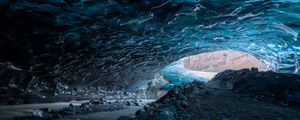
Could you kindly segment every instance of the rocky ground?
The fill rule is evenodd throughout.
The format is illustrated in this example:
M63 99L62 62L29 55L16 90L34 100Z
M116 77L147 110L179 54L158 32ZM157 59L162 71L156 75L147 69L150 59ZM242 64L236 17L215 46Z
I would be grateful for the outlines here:
M222 120L255 119L290 119L295 120L300 119L300 86L300 76L291 74L285 74L270 72L260 72L256 69L244 69L235 71L230 69L216 75L216 77L207 83L197 82L189 83L175 88L168 92L168 94L153 103L146 105L143 109L137 110L135 118L125 117L121 117L118 119L126 119L151 120L155 119L160 120L171 120L175 119L186 120L199 120L218 119Z
M138 106L143 105L144 101L140 100L105 100L101 99L99 100L92 100L88 102L85 102L79 105L70 103L68 107L64 107L61 109L57 109L41 108L37 110L33 111L31 116L15 117L14 120L47 120L66 119L77 119L81 117L80 115L87 115L87 116L92 113L107 112L117 111L122 109L126 109L127 107L134 106ZM102 119L104 118L100 118L98 119Z

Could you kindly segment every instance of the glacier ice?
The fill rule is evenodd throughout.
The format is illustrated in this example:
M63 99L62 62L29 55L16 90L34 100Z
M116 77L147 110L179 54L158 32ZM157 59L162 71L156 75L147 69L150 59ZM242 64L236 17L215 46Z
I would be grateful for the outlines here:
M145 80L151 80L161 70L173 62L188 56L211 51L224 50L233 50L246 52L251 54L268 65L273 71L299 74L299 33L300 29L299 18L300 1L296 0L182 0L155 0L133 1L111 0L78 0L66 2L62 0L16 0L12 1L6 0L0 0L0 15L1 19L0 26L0 65L1 69L0 76L3 81L0 86L2 91L10 89L8 85L13 82L14 90L20 91L41 96L51 96L58 93L76 91L86 91L100 89L109 90L122 89L133 83L138 83ZM15 70L8 67L5 63L11 63L20 70ZM61 86L69 86L68 90ZM176 77L171 75L168 77Z

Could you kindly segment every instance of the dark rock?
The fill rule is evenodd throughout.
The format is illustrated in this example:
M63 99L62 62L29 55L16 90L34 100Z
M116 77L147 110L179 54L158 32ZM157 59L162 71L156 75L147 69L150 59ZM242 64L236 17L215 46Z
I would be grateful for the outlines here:
M133 120L135 118L128 116L122 116L117 119L118 120Z
M258 72L259 71L258 68L253 68L252 66L251 71L252 72Z
M300 105L300 92L298 92L286 90L284 93L284 95L286 102L292 104L296 104Z
M253 104L261 103L263 101L271 104L275 102L276 105L288 103L290 105L299 105L300 97L300 88L299 90L300 83L300 79L299 75L278 73L267 71L269 72L260 72L253 68L251 70L247 69L237 70L227 70L218 74L218 75L206 84L199 82L194 82L185 84L181 86L176 87L169 91L166 95L162 97L154 103L149 104L145 106L143 110L136 111L136 119L194 119L190 116L194 115L187 112L191 109L193 110L197 110L197 108L193 108L193 104L198 104L196 103L191 103L192 99L200 98L201 99L216 99L209 96L226 97L222 95L232 94L239 99L243 99L249 101ZM214 111L215 108L206 108L210 111ZM208 116L208 118L213 118L213 116ZM231 101L227 104L233 104L235 103L230 103ZM197 106L202 107L202 104ZM216 102L220 102L217 99ZM194 113L200 113L198 111Z
M182 94L179 94L178 97L179 100L186 100L188 98Z
M137 101L133 101L133 105L136 106L140 106L140 103Z
M131 102L130 101L126 101L126 105L131 106L132 106Z
M145 105L144 108L146 111L150 109L150 106L149 105Z
M236 70L238 71L231 70L227 70L216 75L217 76L207 83L207 86L212 88L232 90L235 91L245 94L262 95L268 98L273 98L275 99L283 102L296 103L300 105L299 102L298 93L300 93L300 88L299 90L300 82L300 77L299 75L291 74L287 74L271 72L272 71L264 72L258 72L253 67L250 72L248 69Z
M142 114L142 110L140 109L136 111L135 115L141 115Z
M189 106L187 102L183 102L179 105L182 105L180 106L184 108L184 109L188 107Z

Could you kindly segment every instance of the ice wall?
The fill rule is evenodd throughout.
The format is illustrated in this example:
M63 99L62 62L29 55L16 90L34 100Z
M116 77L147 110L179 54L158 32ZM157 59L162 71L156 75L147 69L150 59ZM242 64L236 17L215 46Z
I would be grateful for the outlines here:
M152 79L157 72L170 63L187 56L210 51L231 49L246 52L251 54L268 64L272 69L281 72L298 73L300 45L299 38L300 3L296 0L202 0L196 1L168 0L66 0L0 0L0 30L1 90L14 89L35 94L52 95L75 91L80 91L88 89L118 89L135 82Z

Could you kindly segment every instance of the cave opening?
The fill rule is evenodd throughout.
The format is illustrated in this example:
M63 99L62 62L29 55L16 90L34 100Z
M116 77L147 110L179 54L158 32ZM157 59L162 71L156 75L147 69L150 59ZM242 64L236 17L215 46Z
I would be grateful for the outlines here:
M149 90L148 92L158 98L164 95L166 92L174 87L179 86L186 83L197 81L207 82L213 78L217 74L226 70L234 70L247 69L256 68L260 71L264 71L271 70L268 65L250 54L245 52L230 50L222 50L218 51L206 52L198 54L185 57L178 60L163 68L156 76L153 80L149 82L148 88L143 88Z

